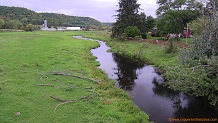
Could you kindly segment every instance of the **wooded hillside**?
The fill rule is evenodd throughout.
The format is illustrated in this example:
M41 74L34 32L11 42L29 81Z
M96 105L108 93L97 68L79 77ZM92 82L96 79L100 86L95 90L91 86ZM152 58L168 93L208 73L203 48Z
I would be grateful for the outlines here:
M75 26L86 27L101 26L102 24L102 23L92 18L88 17L69 16L68 15L52 13L38 13L34 11L24 8L18 7L14 7L0 6L0 18L3 18L5 23L9 22L9 20L14 20L19 21L24 25L30 24L37 25L42 25L44 19L46 19L48 22L48 26Z

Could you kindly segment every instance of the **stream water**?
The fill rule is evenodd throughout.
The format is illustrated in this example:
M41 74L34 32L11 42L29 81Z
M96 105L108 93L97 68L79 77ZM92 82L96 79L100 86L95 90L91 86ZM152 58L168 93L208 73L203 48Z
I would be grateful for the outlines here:
M141 61L131 59L121 55L115 53L107 52L110 48L106 44L105 42L99 41L100 47L91 50L92 54L97 57L97 61L101 63L100 64L99 68L103 70L104 72L108 74L108 77L116 81L116 86L125 90L131 96L133 101L142 111L146 112L149 116L150 120L156 123L167 123L175 119L172 118L184 118L181 120L185 120L189 118L209 118L209 120L213 118L218 118L218 110L210 107L208 101L202 98L193 97L185 94L181 92L176 92L169 89L163 86L164 78L156 73L155 72L155 68L151 66L147 65ZM77 38L88 40L93 40L91 39L83 38L78 36L74 38Z

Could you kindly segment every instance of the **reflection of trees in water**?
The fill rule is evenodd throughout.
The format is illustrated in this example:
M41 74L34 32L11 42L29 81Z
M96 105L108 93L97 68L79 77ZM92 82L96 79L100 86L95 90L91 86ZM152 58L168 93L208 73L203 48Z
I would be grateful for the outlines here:
M156 95L170 99L172 102L171 106L175 109L174 112L174 117L177 118L198 118L202 117L205 118L205 117L209 118L213 118L218 116L218 109L216 109L213 107L209 107L209 101L201 97L194 97L184 94L180 92L177 92L167 88L167 87L162 84L164 83L160 84L157 80L158 79L154 79L153 84L154 84L153 91Z
M138 78L137 70L142 68L144 67L144 63L139 61L134 60L120 55L114 53L113 55L112 53L113 58L117 65L117 74L116 72L118 79L117 77L117 82L119 87L125 90L129 90L128 91L132 90L135 84L134 80Z

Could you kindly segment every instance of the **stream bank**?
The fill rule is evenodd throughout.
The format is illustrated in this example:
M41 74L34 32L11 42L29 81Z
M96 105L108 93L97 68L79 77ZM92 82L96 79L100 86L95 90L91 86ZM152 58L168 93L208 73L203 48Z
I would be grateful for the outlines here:
M125 90L131 97L136 106L149 115L151 121L163 123L168 122L170 118L213 118L217 118L218 111L210 107L208 101L202 98L199 98L187 95L181 92L176 92L169 89L163 86L164 78L157 73L154 67L146 64L142 61L131 59L122 55L116 53L106 52L111 48L106 45L106 42L98 41L100 43L100 47L91 50L92 54L98 59L96 59L100 64L99 68L103 70L104 72L108 74L108 77L116 81L116 86Z

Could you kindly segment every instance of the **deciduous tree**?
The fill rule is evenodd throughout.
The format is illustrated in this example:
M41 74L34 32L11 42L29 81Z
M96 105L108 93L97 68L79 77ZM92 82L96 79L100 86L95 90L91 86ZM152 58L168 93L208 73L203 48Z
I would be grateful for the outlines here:
M203 22L206 22L199 26L201 27L199 28L204 27L203 31L197 36L193 39L193 46L189 49L180 49L180 58L179 56L180 65L175 68L168 70L166 74L165 75L168 80L167 85L171 88L175 90L179 90L197 96L207 97L210 101L211 104L214 105L218 106L218 26L217 28L218 22L218 1L216 0L209 0L206 7L204 12L206 13L203 17L208 20Z
M0 19L0 28L2 28L2 27L5 23L3 19Z
M160 17L161 18L158 23L158 29L162 34L173 33L181 33L184 27L190 22L194 20L200 16L200 11L198 10L201 10L203 4L194 0L158 0L157 2L159 5L159 7L156 12Z

